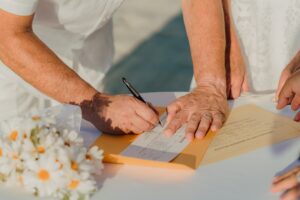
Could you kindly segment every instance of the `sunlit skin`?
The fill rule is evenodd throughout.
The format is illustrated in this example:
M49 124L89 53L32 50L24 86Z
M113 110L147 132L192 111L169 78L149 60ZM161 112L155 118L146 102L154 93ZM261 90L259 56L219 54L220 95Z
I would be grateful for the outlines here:
M97 123L96 127L103 131L105 126L105 131L111 133L117 132L120 133L132 133L130 132L140 133L153 128L158 123L158 115L150 108L132 97L122 95L114 96L106 95L102 94L81 78L71 69L66 65L36 36L32 29L32 22L34 15L30 16L18 16L4 11L0 9L0 22L1 26L0 37L0 59L7 66L26 81L43 93L62 103L68 103L81 105L83 110L88 109L83 106L88 102L94 105L98 105L102 109L96 108L85 113L91 115L101 117L102 122L94 121L92 123ZM103 102L102 95L105 100L106 104L101 105L97 102Z
M278 86L277 93L278 103L276 108L281 109L290 104L291 104L291 108L295 111L299 109L300 105L300 50L282 72ZM300 120L300 112L298 112L295 117L294 120L299 122Z
M246 78L246 73L245 66L235 28L232 22L229 2L226 0L182 0L182 4L184 19L190 46L194 69L194 75L198 86L192 92L185 96L176 100L168 106L168 120L169 124L164 134L170 135L174 134L181 125L187 122L186 137L190 140L197 138L203 138L209 130L216 131L221 128L226 118L228 108L227 99L230 96L234 98L239 97L241 92L248 90L248 83Z
M275 193L281 192L282 194L280 198L282 200L298 200L300 197L300 184L297 179L298 172L299 174L300 172L300 167L298 166L281 175L274 178L272 183L271 190L274 194Z

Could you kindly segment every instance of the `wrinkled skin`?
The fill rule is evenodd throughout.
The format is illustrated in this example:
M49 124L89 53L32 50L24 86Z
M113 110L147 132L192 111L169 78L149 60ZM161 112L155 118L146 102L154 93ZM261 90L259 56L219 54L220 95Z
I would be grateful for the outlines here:
M199 138L203 138L210 128L214 131L218 130L222 125L225 120L228 109L228 105L225 90L216 87L212 84L208 84L206 85L200 85L190 93L184 96L179 98L172 103L167 107L168 114L167 123L168 124L165 130L165 134L169 136L173 135L183 124L187 123L186 132L186 138L190 140L194 139L194 137Z
M158 115L154 109L142 102L133 97L124 95L118 95L112 96L98 93L94 96L92 101L88 101L81 103L81 107L83 111L83 117L92 123L101 131L108 133L117 134L140 133L153 129L157 124L159 119Z

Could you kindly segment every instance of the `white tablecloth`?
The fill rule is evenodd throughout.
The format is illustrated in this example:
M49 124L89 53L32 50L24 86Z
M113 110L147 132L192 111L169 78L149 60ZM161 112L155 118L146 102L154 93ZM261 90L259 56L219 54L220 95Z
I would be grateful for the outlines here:
M196 200L202 199L207 200L218 200L222 199L231 200L275 200L279 197L270 193L270 185L273 175L294 161L298 155L300 147L300 138L299 138L268 147L259 149L255 151L230 159L215 164L202 167L195 171L189 170L177 170L132 166L106 164L103 174L98 178L99 182L100 190L93 196L92 200L102 199L107 200L119 200L123 199L140 200L158 200L162 199L183 200L183 199ZM248 103L254 103L266 109L276 112L275 105L272 101L273 95L265 95L261 96L248 95L230 104L236 106ZM155 105L165 105L184 93L148 93L143 96ZM24 195L17 192L2 188L0 191L0 199L25 200L33 198L28 195ZM98 135L97 131L85 126L82 133L86 136L87 142L91 142ZM288 108L279 113L288 116L293 116L293 113Z

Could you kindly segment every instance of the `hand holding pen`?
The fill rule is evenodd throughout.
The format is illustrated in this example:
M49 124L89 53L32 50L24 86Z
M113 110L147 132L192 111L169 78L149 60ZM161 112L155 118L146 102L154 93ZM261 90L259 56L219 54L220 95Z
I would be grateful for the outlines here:
M152 105L145 101L141 95L139 93L126 79L126 78L123 77L122 80L123 82L126 86L132 95L137 99L141 101L147 105L156 113L159 115L157 111L156 112L155 108L152 107ZM160 120L159 119L159 123L162 127L162 124Z

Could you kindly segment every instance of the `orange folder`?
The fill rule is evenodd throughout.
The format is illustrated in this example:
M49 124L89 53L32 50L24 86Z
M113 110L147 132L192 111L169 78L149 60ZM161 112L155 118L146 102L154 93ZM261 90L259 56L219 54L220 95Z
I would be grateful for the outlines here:
M207 150L215 135L213 132L209 132L204 139L200 140L194 140L173 160L169 162L165 162L146 160L130 157L120 155L122 151L126 149L139 135L117 135L103 134L95 141L94 145L98 145L102 149L104 150L104 162L108 163L121 164L138 165L156 167L170 168L183 169L197 169L200 165L203 158ZM159 112L163 113L165 109L161 108L158 108Z

